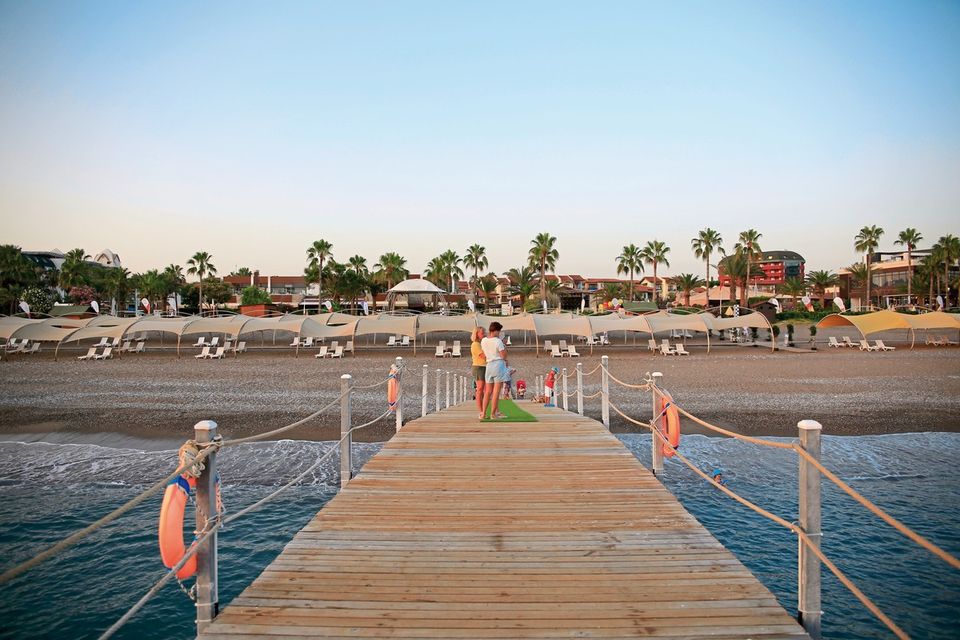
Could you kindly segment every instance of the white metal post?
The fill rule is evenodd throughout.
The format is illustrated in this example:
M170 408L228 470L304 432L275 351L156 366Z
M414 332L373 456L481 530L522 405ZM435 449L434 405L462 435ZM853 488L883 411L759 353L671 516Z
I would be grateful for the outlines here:
M441 409L441 371L438 367L436 370L435 397L435 412L439 412Z
M445 374L445 408L448 409L451 405L450 371L448 370Z
M198 634L202 633L219 613L218 580L218 532L214 531L202 544L197 554L196 603L196 622ZM203 461L204 468L197 480L196 487L196 531L203 531L207 526L208 520L218 517L216 450ZM195 424L195 440L198 446L202 450L211 445L217 440L217 423L211 420L204 420Z
M565 366L562 370L562 380L563 408L566 412L569 410L568 395L568 382L567 369Z
M353 381L351 375L345 373L341 378L341 397L340 404L341 412L340 475L341 488L345 488L352 477L352 436L350 432L352 420L352 410L351 401Z
M399 432L403 423L403 387L402 383L403 377L403 358L399 356L395 359L397 371L397 383L398 390L396 402L396 431Z
M660 475L663 473L663 441L657 436L656 432L651 432L652 441L651 458L651 465L654 475ZM654 420L654 428L659 429L658 425L663 423L664 419L657 420L658 412L658 397L657 392L651 389L652 417ZM662 388L663 376L662 372L654 372L652 375L653 384L658 388Z
M821 638L821 570L819 558L800 539L798 555L799 573L798 588L798 620L810 636L815 640ZM799 525L816 547L820 547L822 534L821 527L821 472L804 458L800 456L799 467ZM804 420L798 423L800 447L816 460L821 460L821 424L812 420Z
M584 415L583 394L583 367L581 362L578 362L576 366L577 384L577 411L580 416Z
M421 410L421 417L426 416L428 411L428 387L429 365L424 364L422 368L422 387Z
M609 359L608 355L603 355L601 358L602 369L601 367L601 395L602 399L601 412L602 422L609 430L610 424L609 393L609 377L608 373Z

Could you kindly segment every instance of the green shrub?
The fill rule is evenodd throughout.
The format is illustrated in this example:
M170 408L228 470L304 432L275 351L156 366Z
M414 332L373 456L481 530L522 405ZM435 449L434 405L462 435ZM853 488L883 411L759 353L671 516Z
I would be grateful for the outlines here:
M241 296L241 305L246 306L269 304L271 303L271 297L267 292L255 286L251 285L243 289Z

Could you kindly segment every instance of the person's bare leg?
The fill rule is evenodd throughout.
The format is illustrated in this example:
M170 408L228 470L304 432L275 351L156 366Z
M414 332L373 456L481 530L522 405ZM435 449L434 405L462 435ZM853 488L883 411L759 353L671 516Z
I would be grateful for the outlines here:
M493 383L492 403L491 414L491 418L497 417L499 414L498 407L498 403L503 383L501 382Z
M483 400L481 408L481 420L486 416L487 407L489 406L491 398L492 386L491 384L485 384L484 387Z
M476 387L475 398L478 409L483 414L484 406L484 399L483 401L485 382L479 379L476 383Z

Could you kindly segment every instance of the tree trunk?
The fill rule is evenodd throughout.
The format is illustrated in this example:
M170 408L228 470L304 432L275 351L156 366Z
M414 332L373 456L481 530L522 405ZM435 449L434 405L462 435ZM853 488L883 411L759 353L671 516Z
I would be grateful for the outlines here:
M911 247L908 243L908 249L907 253L908 261L908 297L907 302L908 306L911 302L912 292L912 285L913 271L912 258Z
M706 265L706 275L705 288L706 286L704 308L709 308L709 303L710 273L710 269L709 260L710 254L707 252L705 261Z
M653 295L653 300L654 304L658 307L658 288L657 265L657 261L653 261L653 274L654 278Z
M869 257L869 252L865 254L866 276L866 286L865 290L866 294L866 301L868 309L871 305L871 283L872 277L871 277Z

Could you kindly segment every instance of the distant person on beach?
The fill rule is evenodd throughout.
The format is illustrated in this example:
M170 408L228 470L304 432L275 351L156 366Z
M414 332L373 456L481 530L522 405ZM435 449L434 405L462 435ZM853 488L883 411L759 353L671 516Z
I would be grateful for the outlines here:
M545 406L555 406L555 387L557 374L559 373L559 368L553 367L548 373L544 381L544 388Z
M483 412L483 401L485 381L486 361L481 345L481 340L485 337L485 332L484 328L478 326L472 331L471 339L472 376L474 380L475 388L475 399L479 411Z
M499 322L493 322L489 325L488 336L481 340L481 346L486 362L483 401L481 406L480 419L484 419L489 405L491 419L499 419L503 417L498 410L499 398L503 384L511 379L507 363L507 355L505 345L499 336L502 326Z

